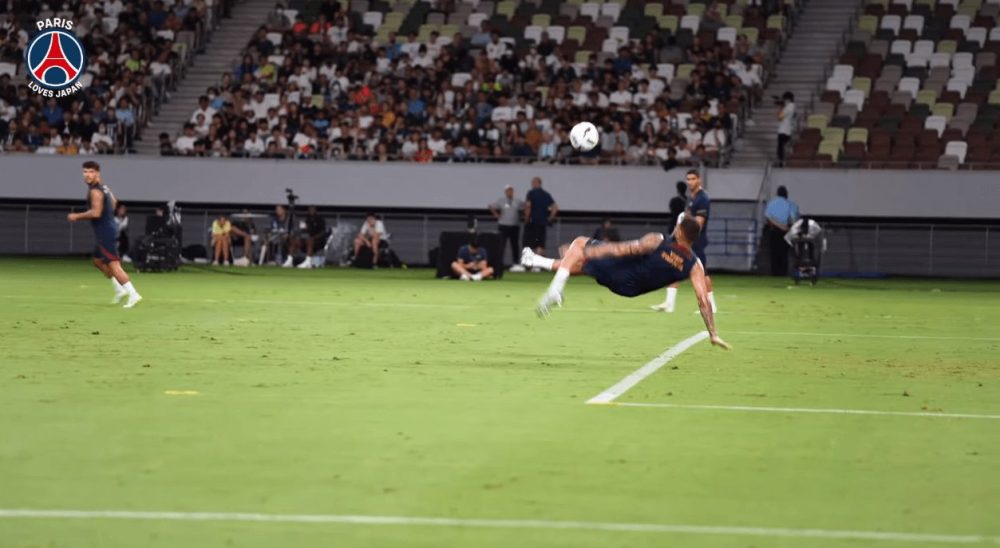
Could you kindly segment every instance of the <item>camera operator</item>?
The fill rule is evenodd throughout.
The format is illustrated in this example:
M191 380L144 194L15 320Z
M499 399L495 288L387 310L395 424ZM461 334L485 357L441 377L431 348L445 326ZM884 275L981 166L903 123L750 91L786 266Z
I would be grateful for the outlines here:
M777 160L779 166L783 166L785 161L785 149L792 136L794 129L796 113L796 106L794 102L794 95L790 92L786 91L776 103L780 108L777 115L779 122L777 140Z

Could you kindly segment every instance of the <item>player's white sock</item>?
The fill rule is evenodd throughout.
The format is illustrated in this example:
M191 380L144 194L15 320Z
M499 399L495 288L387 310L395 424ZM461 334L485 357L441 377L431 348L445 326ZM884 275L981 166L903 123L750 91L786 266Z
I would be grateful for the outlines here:
M667 312L672 312L674 311L677 293L677 288L673 287L668 287L666 290L666 295L665 306Z
M120 283L113 277L111 279L115 292L112 304L118 304L128 293Z
M561 267L557 270L547 292L561 295L568 279L570 276L570 272L567 268Z
M708 291L707 297L711 305L711 307L713 314L717 313L717 308L716 303L714 297L714 292L710 291L709 293Z
M530 248L525 248L522 252L521 264L526 267L534 269L539 268L549 271L553 270L555 260L535 254Z
M138 295L138 294L131 281L130 281L125 284L121 286L127 294L131 296L134 295Z

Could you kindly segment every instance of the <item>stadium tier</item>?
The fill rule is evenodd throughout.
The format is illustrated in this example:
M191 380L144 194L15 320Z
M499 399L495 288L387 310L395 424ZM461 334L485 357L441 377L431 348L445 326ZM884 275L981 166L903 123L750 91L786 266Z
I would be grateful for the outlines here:
M371 159L385 160L522 162L529 161L674 165L697 164L724 165L753 105L759 100L763 83L798 10L795 2L606 2L513 1L405 2L354 0L350 4L330 1L277 9L250 39L244 52L206 93L184 127L160 136L162 155ZM575 154L568 143L568 127L582 119L592 120L604 129L601 146L591 154Z
M787 163L791 167L824 167L992 169L1000 168L1000 141L993 138L1000 115L1000 87L998 83L997 56L1000 51L1000 28L996 28L1000 2L975 0L869 1L860 15L844 51L825 84L825 88L803 126Z
M161 1L123 2L119 0L100 1L73 1L50 5L37 2L13 1L0 4L3 19L0 25L0 136L0 149L9 152L33 152L37 154L112 154L132 151L144 128L176 87L196 51L205 45L218 20L233 0L198 0L168 4ZM86 57L86 72L79 78L81 92L65 98L46 97L29 89L25 72L25 50L31 36L37 32L36 22L53 18L74 21L73 31L82 43Z

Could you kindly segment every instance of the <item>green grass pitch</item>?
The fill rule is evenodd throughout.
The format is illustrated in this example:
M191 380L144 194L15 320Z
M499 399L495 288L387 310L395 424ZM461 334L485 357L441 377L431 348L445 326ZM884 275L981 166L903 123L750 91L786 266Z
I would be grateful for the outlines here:
M789 288L786 280L716 276L720 334L736 347L730 354L700 342L618 399L623 403L673 404L679 408L585 405L586 401L703 327L688 284L682 287L676 314L649 311L662 295L620 299L585 278L570 281L564 306L545 321L534 318L533 305L550 277L526 274L478 284L435 280L427 270L379 271L184 268L180 273L134 276L145 301L131 311L108 305L112 287L83 260L0 259L0 509L222 512L581 522L566 528L418 524L131 520L0 517L0 547L213 547L217 546L458 547L801 547L992 544L1000 529L1000 283L940 281L824 281L817 287ZM787 529L908 533L913 538L782 537ZM697 408L693 405L855 410L904 413L866 415ZM592 523L697 526L704 529L638 531L588 530ZM968 414L980 417L934 417L915 413Z

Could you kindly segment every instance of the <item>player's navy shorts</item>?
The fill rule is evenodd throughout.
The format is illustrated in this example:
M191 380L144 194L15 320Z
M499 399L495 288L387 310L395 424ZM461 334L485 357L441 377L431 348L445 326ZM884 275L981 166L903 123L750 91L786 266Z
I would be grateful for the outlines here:
M108 235L95 234L96 242L93 254L94 258L101 259L105 264L120 260L117 251L117 239L114 234Z
M583 265L583 272L592 277L601 285L618 295L626 297L635 297L645 293L638 288L633 277L635 259L631 258L622 258L608 258L589 260Z

